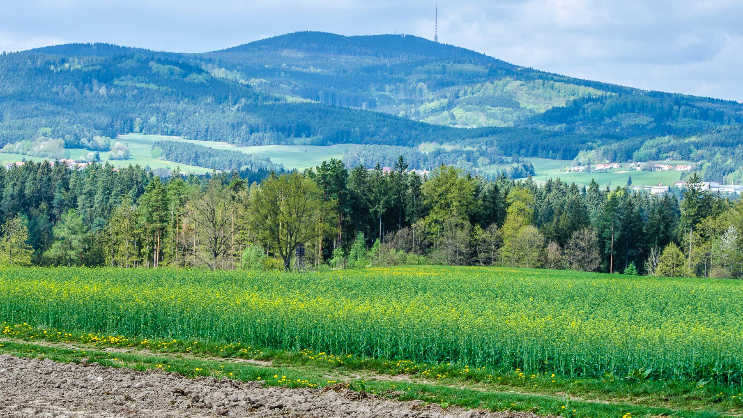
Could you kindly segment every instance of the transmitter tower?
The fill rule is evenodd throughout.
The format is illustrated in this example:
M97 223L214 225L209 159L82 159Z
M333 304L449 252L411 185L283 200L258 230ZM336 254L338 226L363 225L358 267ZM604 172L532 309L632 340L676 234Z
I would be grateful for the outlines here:
M438 33L438 7L436 2L435 13L435 33L434 40L437 44L439 42Z

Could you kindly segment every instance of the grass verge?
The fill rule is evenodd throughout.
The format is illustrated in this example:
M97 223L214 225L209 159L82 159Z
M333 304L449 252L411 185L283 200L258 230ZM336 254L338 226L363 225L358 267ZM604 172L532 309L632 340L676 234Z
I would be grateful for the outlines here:
M572 380L554 376L526 376L519 371L497 371L450 364L428 365L402 361L395 361L317 353L305 350L293 352L260 349L248 346L199 341L132 339L121 336L104 336L93 334L79 334L36 328L29 325L4 325L2 334L11 338L0 342L0 352L19 356L44 357L63 362L97 362L105 366L133 368L137 370L160 369L190 377L204 376L225 377L242 381L262 381L269 385L312 388L341 384L355 390L368 392L401 400L420 400L439 404L443 406L456 405L468 408L483 408L493 411L522 411L540 414L576 417L655 416L701 417L738 416L743 414L743 399L736 388L717 387L700 382L696 383L647 381L615 378ZM266 361L266 366L238 360Z

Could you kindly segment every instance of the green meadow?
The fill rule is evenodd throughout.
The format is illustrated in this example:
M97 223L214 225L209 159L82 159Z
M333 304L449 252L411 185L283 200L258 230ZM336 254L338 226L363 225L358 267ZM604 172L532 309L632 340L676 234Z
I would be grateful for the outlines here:
M151 157L151 149L154 142L163 140L185 142L216 149L237 151L269 158L274 162L282 165L287 169L296 169L301 170L319 165L323 162L333 158L340 159L348 148L354 146L349 144L326 146L296 145L237 146L224 142L202 141L185 139L180 137L136 134L129 134L116 138L121 142L129 145L134 159Z
M573 162L570 160L553 160L537 158L527 158L533 164L535 169L535 174L534 179L539 182L544 182L550 179L556 179L558 178L567 183L575 183L579 185L586 185L590 184L593 178L602 188L608 186L612 188L626 185L629 179L631 178L633 186L654 186L661 184L669 186L673 186L675 182L681 180L681 172L677 171L656 172L644 171L639 171L623 169L606 172L578 173L580 172L567 172ZM628 166L628 163L622 163L621 166Z

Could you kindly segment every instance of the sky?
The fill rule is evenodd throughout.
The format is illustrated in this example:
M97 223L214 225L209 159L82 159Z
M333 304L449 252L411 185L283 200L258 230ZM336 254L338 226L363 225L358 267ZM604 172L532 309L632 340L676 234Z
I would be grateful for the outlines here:
M655 90L743 101L743 0L440 0L438 26L440 42L468 48L516 64L575 77ZM409 0L208 0L12 0L4 2L0 16L0 51L19 51L41 46L75 42L101 42L175 52L203 52L221 49L291 32L311 30L350 35L393 33L411 34L430 39L434 37L435 1Z

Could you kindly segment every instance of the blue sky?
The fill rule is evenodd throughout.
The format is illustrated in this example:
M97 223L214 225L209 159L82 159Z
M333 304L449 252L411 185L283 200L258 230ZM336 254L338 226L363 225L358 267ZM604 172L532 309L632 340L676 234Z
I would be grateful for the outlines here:
M441 42L469 48L516 64L578 77L649 89L691 94L743 101L743 0L497 0L440 0L439 5L439 34ZM299 1L295 0L25 0L4 3L0 17L0 50L15 51L47 45L71 42L104 42L178 52L200 52L225 48L272 36L303 30L318 30L348 35L406 33L433 39L435 1L347 0Z

